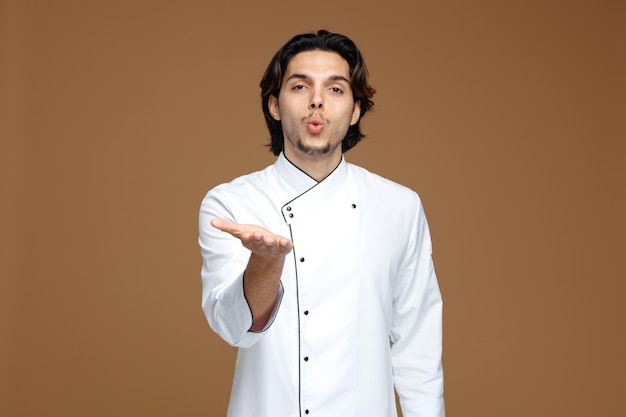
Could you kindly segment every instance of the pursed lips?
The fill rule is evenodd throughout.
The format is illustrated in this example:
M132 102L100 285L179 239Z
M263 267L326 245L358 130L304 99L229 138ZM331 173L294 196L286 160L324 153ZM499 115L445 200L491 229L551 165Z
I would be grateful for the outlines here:
M308 131L311 133L320 133L323 129L324 125L322 121L318 118L312 118L308 120L307 125Z

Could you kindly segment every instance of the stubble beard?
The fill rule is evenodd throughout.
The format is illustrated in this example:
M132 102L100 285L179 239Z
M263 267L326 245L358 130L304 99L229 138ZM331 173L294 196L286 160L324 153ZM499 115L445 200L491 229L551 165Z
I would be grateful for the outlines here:
M306 143L302 140L299 137L295 142L296 147L299 151L308 156L315 157L320 157L325 156L333 152L337 148L332 146L331 142L327 142L319 146L314 146Z
M328 140L324 143L321 144L317 143L309 143L301 137L295 129L284 140L289 140L301 153L310 157L322 157L331 154L341 145L343 141L339 141L335 144L333 140ZM328 120L320 116L325 124L325 128L328 128ZM302 120L305 124L307 120L314 115L312 113ZM321 139L317 139L316 142L320 140Z

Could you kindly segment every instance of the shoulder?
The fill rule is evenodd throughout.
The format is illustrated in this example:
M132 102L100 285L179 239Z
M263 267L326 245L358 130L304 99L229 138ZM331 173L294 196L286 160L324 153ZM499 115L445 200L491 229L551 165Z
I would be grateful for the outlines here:
M274 176L274 166L269 166L261 170L240 176L228 182L220 184L209 190L207 196L211 195L230 196L234 197L239 196L244 196L251 192L260 191L267 187Z
M272 187L272 182L275 181L275 170L273 166L269 166L262 170L240 176L228 182L217 185L208 191L204 197L202 203L203 206L248 206L250 201L258 201L268 194L269 189Z
M352 164L349 168L351 176L355 179L354 183L362 202L364 203L364 213L374 219L373 224L386 224L385 230L392 230L394 238L398 241L408 242L416 238L423 238L429 236L427 220L421 199L417 192L408 187L371 172L364 168Z
M354 183L363 188L368 195L373 195L377 198L384 199L389 202L394 204L401 203L413 205L421 205L420 197L415 191L408 187L381 176L362 167L348 163L347 165L349 178L354 181Z

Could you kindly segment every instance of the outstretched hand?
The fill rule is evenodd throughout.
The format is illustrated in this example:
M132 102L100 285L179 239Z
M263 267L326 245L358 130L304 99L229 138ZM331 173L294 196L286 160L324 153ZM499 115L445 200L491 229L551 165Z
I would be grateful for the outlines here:
M221 218L215 218L210 221L212 226L237 238L241 241L242 245L258 256L266 258L278 258L283 257L291 251L293 247L291 240L271 232L259 226L247 224L237 224Z

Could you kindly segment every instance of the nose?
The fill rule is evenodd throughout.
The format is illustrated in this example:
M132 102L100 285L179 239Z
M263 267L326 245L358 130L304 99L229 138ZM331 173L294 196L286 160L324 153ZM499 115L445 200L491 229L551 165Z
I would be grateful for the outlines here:
M311 97L311 101L309 107L313 110L317 109L321 110L323 107L323 101L322 96L319 90L320 89L315 89Z

